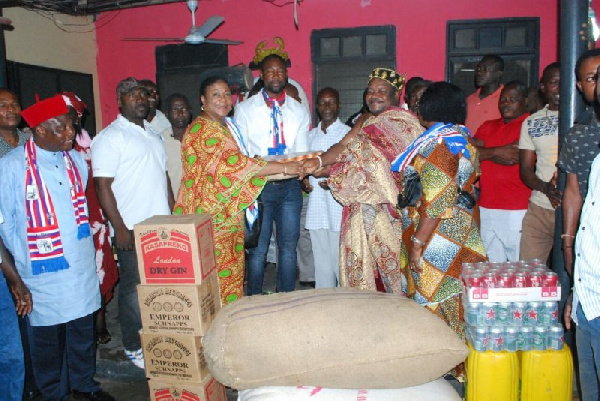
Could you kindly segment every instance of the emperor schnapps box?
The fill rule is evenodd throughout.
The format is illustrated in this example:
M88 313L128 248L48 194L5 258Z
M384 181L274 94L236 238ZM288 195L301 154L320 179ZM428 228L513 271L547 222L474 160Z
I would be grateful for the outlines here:
M199 284L209 276L211 272L216 271L216 262L211 215L206 214L198 215L162 216L154 216L134 226L136 247L141 284Z
M143 329L145 333L168 333L194 335L204 335L221 306L217 274L213 271L201 284L195 285L138 285L137 289Z
M152 401L227 401L225 387L210 376L200 383L177 382L169 383L156 380L149 380L150 395Z
M209 376L206 362L204 358L201 340L201 336L195 336L175 334L154 334L141 331L140 334L145 365L146 376L151 379L155 379L168 382L175 381L199 382Z

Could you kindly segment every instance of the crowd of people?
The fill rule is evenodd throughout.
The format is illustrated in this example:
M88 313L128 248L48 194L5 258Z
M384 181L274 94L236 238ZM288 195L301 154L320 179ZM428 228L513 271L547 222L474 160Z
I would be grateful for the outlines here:
M220 295L224 305L247 295L262 294L267 255L273 234L277 245L277 292L294 291L301 259L309 255L311 270L302 274L318 288L345 286L404 295L427 307L464 339L465 333L460 275L463 262L512 262L522 259L548 260L554 241L555 209L562 204L564 218L563 247L566 271L558 273L566 290L574 273L574 298L564 306L567 328L572 316L578 326L577 343L584 400L598 399L595 356L600 346L598 320L600 304L597 287L598 246L596 241L598 184L600 127L593 107L579 118L562 145L558 141L560 63L550 63L543 71L538 91L516 80L501 84L505 62L497 55L483 56L475 70L476 92L467 97L455 84L405 77L390 68L375 68L366 79L363 108L345 124L340 121L340 93L329 86L317 92L315 107L320 122L310 131L310 113L287 78L288 54L278 48L257 59L261 78L249 96L234 107L231 87L223 77L210 76L200 84L201 113L194 119L188 98L180 94L169 95L160 111L160 97L155 82L128 77L115 88L120 115L93 138L80 127L86 106L74 93L59 93L22 111L15 93L0 88L0 170L4 176L0 192L0 250L3 274L0 281L0 322L9 334L0 346L0 389L13 401L40 392L43 399L114 400L95 383L96 345L110 341L103 312L117 285L119 319L126 356L138 367L145 366L139 336L141 322L136 287L140 283L133 227L153 215L208 214L212 215ZM599 104L595 91L600 61L600 50L589 50L578 59L576 70L577 86L590 107ZM568 174L564 193L557 188L558 168ZM30 128L20 130L21 117ZM462 376L461 365L451 373Z

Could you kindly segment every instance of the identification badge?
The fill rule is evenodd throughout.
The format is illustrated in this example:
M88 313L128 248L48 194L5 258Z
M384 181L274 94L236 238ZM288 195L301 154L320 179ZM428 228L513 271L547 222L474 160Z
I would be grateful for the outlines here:
M53 248L52 240L49 238L39 238L37 239L36 240L36 245L40 254L45 254L50 253L54 251L54 246Z
M26 192L26 199L29 200L35 200L39 199L39 194L38 187L35 185L27 185Z

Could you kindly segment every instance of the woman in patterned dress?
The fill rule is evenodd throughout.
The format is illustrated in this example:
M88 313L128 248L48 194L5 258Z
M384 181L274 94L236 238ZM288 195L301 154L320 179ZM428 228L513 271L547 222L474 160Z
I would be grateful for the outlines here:
M459 279L462 263L486 261L486 252L479 233L478 208L473 185L479 174L478 154L467 129L463 125L466 115L465 94L456 86L443 81L431 85L425 92L420 102L420 121L427 130L412 143L392 164L392 170L404 172L405 199L409 176L418 174L422 188L422 195L402 209L403 231L403 245L401 255L401 264L405 272L406 284L407 295L428 308L445 321L463 340L465 332L462 301L462 287Z
M182 149L183 177L173 213L177 215L207 213L212 214L219 285L223 304L234 301L243 295L244 273L244 224L245 210L254 203L267 181L267 176L281 173L298 175L298 162L270 162L249 157L244 150L243 138L238 129L227 116L232 109L232 101L231 92L227 81L219 77L208 77L202 84L200 90L202 106L202 112L189 126L183 138Z

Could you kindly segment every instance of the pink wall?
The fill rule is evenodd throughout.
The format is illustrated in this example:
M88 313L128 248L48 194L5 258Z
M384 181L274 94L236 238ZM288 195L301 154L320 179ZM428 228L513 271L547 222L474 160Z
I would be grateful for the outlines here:
M316 29L395 24L397 28L397 65L400 72L406 72L408 76L419 75L434 80L445 79L446 20L514 17L540 17L540 68L557 59L558 33L558 0L505 0L501 1L483 0L373 0L303 0L298 7L299 28L295 29L293 21L293 6L277 7L263 0L201 0L196 16L200 24L213 14L225 16L225 22L210 37L243 40L245 44L229 47L229 64L248 63L253 57L256 44L260 41L278 35L284 39L293 65L288 74L302 84L311 99L312 71L310 53L310 33ZM104 126L112 121L118 112L115 97L115 88L120 79L130 76L155 78L154 48L157 42L123 42L123 37L184 37L191 24L191 16L184 2L170 4L102 13L97 21L98 67L102 113ZM275 0L276 5L286 3L290 0Z

